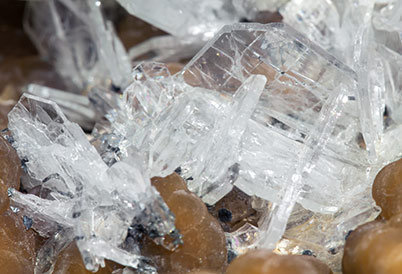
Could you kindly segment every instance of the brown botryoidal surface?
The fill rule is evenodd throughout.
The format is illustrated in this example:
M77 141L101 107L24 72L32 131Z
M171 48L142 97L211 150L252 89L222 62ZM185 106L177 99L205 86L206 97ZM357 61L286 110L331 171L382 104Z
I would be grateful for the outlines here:
M372 193L373 197L377 204L381 207L382 211L380 216L385 219L389 219L393 216L402 213L402 158L384 167L377 175L373 184Z
M364 224L360 226L350 234L346 241L342 266L344 274L398 274L402 273L402 215L397 215L386 221L375 221Z
M261 249L259 250L250 251L236 258L229 266L226 273L229 274L245 274L243 273L252 274L329 274L333 272L323 263L317 259L311 256L301 255L279 255L267 250Z
M145 241L142 250L145 256L151 257L158 269L159 273L187 273L191 271L209 271L221 273L226 266L227 255L225 235L218 221L209 214L205 205L200 198L189 192L183 179L175 173L164 178L155 177L151 181L176 217L175 225L183 236L183 245L179 246L175 251L169 251L157 245L150 241Z
M356 274L360 273L371 274L397 274L402 273L402 172L402 159L385 166L378 174L374 181L372 189L373 197L377 204L382 210L379 218L375 221L364 224L360 226L350 234L346 242L342 264L343 274Z

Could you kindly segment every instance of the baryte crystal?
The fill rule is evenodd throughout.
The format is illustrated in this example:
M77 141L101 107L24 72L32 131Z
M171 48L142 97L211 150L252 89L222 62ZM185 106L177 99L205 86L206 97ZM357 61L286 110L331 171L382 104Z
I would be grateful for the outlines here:
M285 21L349 65L356 71L359 89L358 98L362 128L362 132L370 157L371 162L385 162L396 159L385 155L383 146L389 141L388 135L392 129L383 121L383 114L387 106L388 120L399 120L400 110L399 111L400 85L401 79L399 71L395 66L400 67L400 55L402 47L401 38L401 21L400 13L401 5L399 1L325 1L308 1L292 0L280 11Z
M193 57L203 45L205 42L201 40L199 41L189 41L178 38L172 35L164 35L162 36L157 36L149 39L139 44L134 46L129 50L128 54L131 60L135 60L140 58L144 56L150 56L146 61L157 61L161 62L178 61L184 59Z
M248 223L245 223L244 225L234 232L230 233L227 233L227 239L228 243L229 251L234 253L237 256L245 253L249 250L258 246L259 231L258 227Z
M198 36L205 41L212 37L223 25L233 23L244 17L252 15L253 1L244 1L243 5L238 1L225 0L213 1L192 1L172 0L161 3L152 0L147 2L132 0L117 0L128 12L173 35L179 37L190 39Z
M142 65L135 70L133 83L125 90L119 111L111 111L107 116L112 123L112 132L100 137L107 143L112 135L121 141L116 143L122 158L127 157L132 150L136 151L142 155L152 176L166 176L172 173L178 166L182 167L184 177L193 177L189 187L208 202L213 204L231 190L233 181L238 172L236 162L240 141L251 114L254 109L266 80L264 76L253 76L246 80L239 88L235 96L231 99L209 90L189 87L176 78L171 78L166 68L156 63Z
M129 60L121 43L114 32L112 24L103 18L100 6L102 2L95 0L48 0L44 1L29 1L24 26L42 56L51 62L59 73L70 85L70 89L78 91L84 89L89 85L100 83L107 85L111 81L114 85L123 86L128 85L131 68Z
M97 119L97 115L95 111L91 108L90 102L87 96L80 95L48 87L35 84L30 84L24 88L24 92L32 94L42 98L48 99L55 102L63 111L69 120L79 124L84 130L89 130L93 128L94 121Z
M178 166L182 167L184 177L192 177L192 182L188 183L190 189L203 197L205 201L213 204L231 190L233 180L237 175L237 167L235 163L237 156L237 149L251 113L254 109L266 80L264 76L254 76L245 81L244 85L240 87L232 101L210 90L198 88L189 88L179 96L163 111L154 119L145 124L144 119L138 121L146 125L132 135L124 135L146 158L148 154L148 163L151 174L157 176L165 176L173 172ZM135 124L137 116L144 112L141 108L132 119ZM136 93L129 101L130 105L140 94ZM132 124L122 124L127 128L135 128Z
M61 229L72 230L87 268L93 270L104 264L103 260L106 258L134 268L145 267L143 258L138 253L138 248L131 246L124 249L123 244L126 240L128 230L133 225L142 225L146 231L151 232L153 241L174 249L175 244L165 243L164 236L171 234L176 235L174 229L174 218L141 169L135 158L128 158L126 162L122 161L109 168L104 162L78 125L70 122L55 103L30 95L24 95L9 115L9 126L15 140L14 145L20 157L24 159L29 179L24 184L24 188L30 192L39 192L39 196L31 194L23 194L15 190L11 191L12 205L18 207L23 214L33 220L33 228L43 235L53 235Z
M260 99L242 138L239 161L239 175L234 184L249 195L257 195L276 203L279 207L274 207L273 219L267 218L271 231L268 235L277 235L268 240L271 244L277 241L283 232L292 206L301 191L301 203L307 208L315 211L333 214L341 209L348 197L352 197L363 193L368 184L366 180L367 153L359 147L357 140L361 130L356 95L356 75L352 70L338 61L291 28L283 24L269 24L264 26L257 24L236 24L222 29L189 63L182 72L183 78L189 85L216 90L226 95L230 95L252 74L264 74L268 80Z

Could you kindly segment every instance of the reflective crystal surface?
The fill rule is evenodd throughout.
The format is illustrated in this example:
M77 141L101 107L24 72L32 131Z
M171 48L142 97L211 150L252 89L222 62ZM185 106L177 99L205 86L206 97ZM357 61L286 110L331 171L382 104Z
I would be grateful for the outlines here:
M191 36L198 36L205 40L209 39L224 25L236 22L242 17L246 17L253 13L253 1L244 1L244 4L240 1L224 0L191 1L171 0L162 3L155 1L117 0L128 12L175 36L186 38L191 38Z
M128 85L131 66L122 44L114 32L112 23L102 17L100 6L102 2L95 0L47 0L43 1L29 1L24 23L25 29L35 44L42 57L50 61L72 90L80 91L89 85L99 83L110 84L110 82L117 86L123 86Z
M359 147L358 138L361 131L356 94L356 76L352 70L338 61L291 28L283 24L269 24L264 26L256 24L238 24L223 28L193 59L183 70L182 77L189 85L213 89L230 96L237 87L251 74L261 74L267 77L266 85L242 139L239 162L239 175L234 184L249 195L256 195L277 203L279 212L273 214L282 220L271 219L270 223L280 230L284 229L290 209L301 193L301 203L308 209L319 212L334 213L341 209L345 197L352 197L361 193L368 185L365 175L367 164L367 152ZM276 238L283 232L277 231Z
M9 189L13 212L20 215L26 228L31 227L47 239L36 257L36 272L45 272L57 267L57 257L76 243L87 269L95 270L109 259L142 272L153 272L139 241L140 235L164 254L167 248L177 255L186 245L175 249L181 238L174 226L174 216L149 182L149 178L178 172L190 190L205 202L225 230L229 260L255 247L269 248L278 253L313 255L329 264L334 272L339 272L345 237L360 224L375 219L379 212L371 196L371 185L378 171L386 164L402 157L401 59L402 47L401 0L324 1L302 0L239 0L195 1L191 0L147 1L46 0L28 2L25 27L43 57L53 64L71 91L80 95L38 85L28 85L24 90L32 95L24 95L9 116L10 141L23 162L22 190ZM166 32L135 45L126 53L107 18L117 21L124 12L117 2L130 13ZM242 216L236 191L248 197L246 209L259 211L252 220ZM259 21L264 14L282 15L284 23L269 24L243 23L252 20ZM192 58L179 73L169 71L170 65L156 62L180 62L179 67ZM190 242L203 258L197 241ZM199 239L199 231L193 230L191 235ZM180 257L180 265L188 262L185 257ZM135 65L132 70L129 57Z
M87 268L93 270L104 265L105 258L136 268L145 267L143 258L139 254L137 248L131 246L124 248L128 230L133 225L142 225L146 231L152 231L152 238L159 244L164 245L164 236L174 232L174 218L160 196L152 187L148 178L135 158L125 162L121 161L109 168L88 140L81 128L67 119L55 103L32 95L24 95L9 115L9 126L14 138L14 145L20 158L24 160L29 179L24 182L24 188L30 193L39 193L39 195L23 194L15 190L11 191L12 204L33 220L33 228L44 236L51 236L63 229L68 229L72 231ZM175 248L167 244L165 248Z

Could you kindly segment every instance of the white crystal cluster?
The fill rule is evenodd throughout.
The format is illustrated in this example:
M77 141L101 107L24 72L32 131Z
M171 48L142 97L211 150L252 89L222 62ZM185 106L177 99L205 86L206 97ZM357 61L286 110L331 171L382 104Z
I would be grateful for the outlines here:
M130 237L129 230L134 225L141 225L145 230L153 228L156 242L162 244L162 237L174 232L174 218L157 192L151 187L149 178L142 173L141 165L136 165L137 159L128 159L115 164L110 168L105 164L80 127L76 124L69 122L56 104L41 98L25 94L9 114L9 129L13 132L14 145L25 166L29 178L24 183L24 189L33 194L23 194L15 190L11 191L12 204L32 219L34 229L43 236L53 236L61 230L73 233L68 239L75 239L88 269L95 270L104 263L105 258L136 268L145 262L140 255L138 246L125 246L126 241ZM43 264L37 264L41 272ZM154 211L149 213L150 207Z
M117 86L125 86L128 82L131 69L129 60L122 44L115 34L112 23L102 17L101 2L96 0L48 0L44 1L28 1L24 23L24 27L42 56L51 62L59 74L66 80L66 84L73 90L80 91L89 85L107 79Z
M75 239L89 269L96 269L106 258L134 268L147 268L135 240L128 243L136 224L158 233L153 239L161 245L169 234L179 241L173 225L174 218L148 181L152 176L168 176L179 167L188 187L208 204L213 205L235 186L244 192L271 201L271 205L257 227L249 225L227 237L232 240L250 233L254 245L295 253L310 249L329 262L336 272L339 267L339 258L345 235L359 224L376 217L378 210L370 196L370 187L379 168L402 155L401 126L402 5L399 1L369 0L317 1L307 0L273 1L270 6L261 1L165 1L161 6L154 1L118 0L129 12L172 34L169 39L181 44L175 50L159 48L161 55L176 61L206 42L204 46L178 74L171 75L165 63L145 62L138 65L129 73L127 57L109 23L103 20L97 1L50 0L41 2L32 2L30 31L43 55L55 61L56 68L77 87L89 89L89 101L97 112L107 119L101 120L95 115L91 116L97 122L90 141L77 125L68 121L59 108L53 102L26 94L9 115L9 127L15 140L14 144L26 167L27 175L23 185L29 194L12 191L12 203L33 219L33 227L41 233L52 237L48 244L62 250L63 246L58 238ZM278 9L285 23L236 23L242 17L251 18L262 9ZM41 33L37 27L44 20L54 29ZM38 87L31 87L38 95L43 94ZM241 239L241 251L247 244ZM67 104L70 111L79 110ZM38 13L52 14L45 18ZM59 94L52 97L68 98Z

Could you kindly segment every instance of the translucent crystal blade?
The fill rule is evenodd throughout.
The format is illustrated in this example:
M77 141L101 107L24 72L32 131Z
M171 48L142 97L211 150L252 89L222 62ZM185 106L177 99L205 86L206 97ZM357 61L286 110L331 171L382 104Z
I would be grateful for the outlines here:
M92 0L79 1L75 0L47 0L43 1L29 1L24 24L26 30L35 44L43 58L49 60L54 66L60 75L64 77L72 90L78 91L85 88L91 84L101 83L107 85L111 82L117 86L124 86L128 84L131 66L122 44L117 37L110 22L103 19L100 8L100 1Z
M268 242L275 243L283 232L291 206L298 198L300 191L302 205L314 211L336 212L341 207L341 201L333 197L341 197L349 194L343 191L345 177L334 170L343 170L347 175L357 171L357 178L365 184L366 152L358 147L356 140L361 129L356 98L356 75L352 70L338 61L291 28L283 24L269 24L264 26L256 24L236 24L222 29L193 59L182 71L182 77L189 85L216 90L226 95L232 95L248 76L254 74L261 74L267 77L267 83L243 137L240 155L240 175L234 183L245 192L250 195L254 194L277 203L277 212L273 216L281 217L270 224L278 223L277 227L271 226L273 238ZM330 180L323 181L322 177L329 177ZM350 184L355 183L355 179L351 179Z
M184 37L199 36L202 40L207 40L213 36L223 25L235 22L240 18L241 14L238 14L230 0L209 1L191 1L171 0L161 3L158 1L153 1L119 0L117 1L130 13L169 33L179 37Z
M57 232L58 228L73 229L75 239L88 269L96 271L106 258L131 267L145 267L143 257L139 255L138 247L123 248L131 225L141 225L147 231L152 233L152 239L159 244L165 245L164 237L170 234L180 236L175 230L173 216L159 195L151 186L148 178L137 162L142 162L135 158L127 158L127 162L122 161L109 168L88 140L81 128L67 119L55 103L32 95L24 95L9 115L9 127L13 135L15 147L20 157L24 160L29 178L24 184L24 189L39 196L24 194L14 191L10 194L13 205L32 218L34 228L43 235L49 236ZM165 246L171 249L176 246Z

